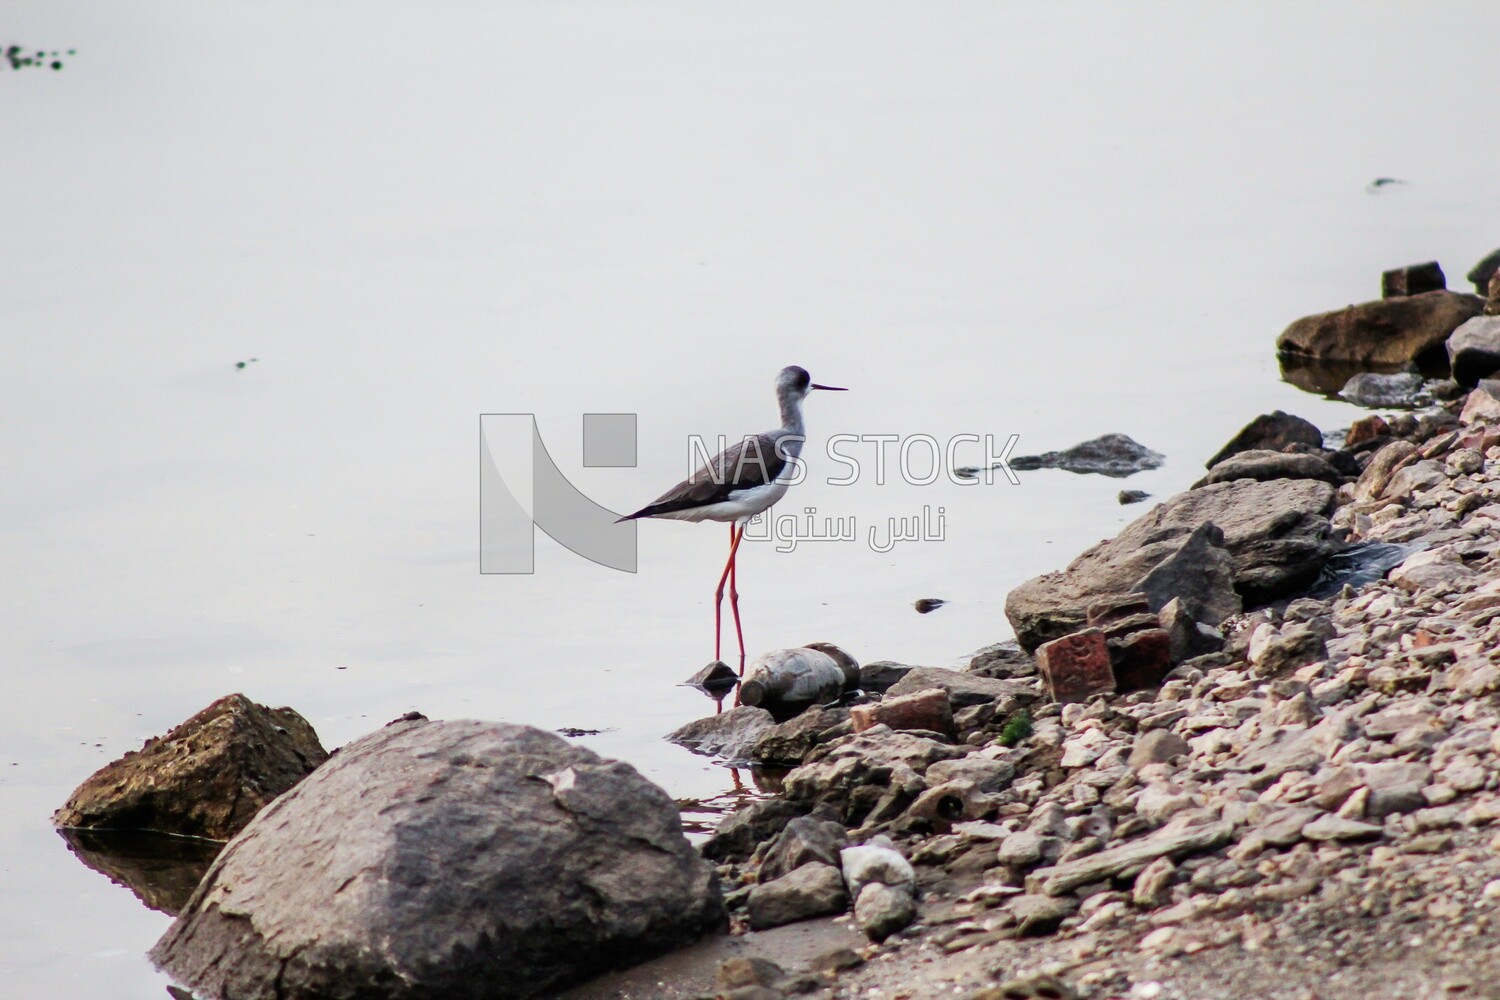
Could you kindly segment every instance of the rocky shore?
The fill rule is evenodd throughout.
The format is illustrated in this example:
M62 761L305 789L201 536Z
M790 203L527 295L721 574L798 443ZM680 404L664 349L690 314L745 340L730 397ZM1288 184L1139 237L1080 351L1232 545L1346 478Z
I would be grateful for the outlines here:
M1466 387L1425 383L1442 402L1421 411L1369 416L1333 434L1284 413L1261 416L1208 463L1208 475L1059 571L1015 588L1006 607L1021 643L980 652L964 671L867 663L860 686L877 704L818 708L785 723L738 710L720 717L718 751L787 766L782 794L732 815L701 850L716 862L742 950L708 985L702 967L650 992L623 979L589 997L855 998L1191 997L1322 998L1500 996L1500 473L1500 384L1483 378L1500 365L1474 353L1500 322L1482 314L1483 300L1429 289L1432 267L1387 275L1388 294L1433 297L1397 310L1421 317L1405 360L1445 344ZM812 918L858 936L858 945L753 968L746 954L776 961L778 944L755 945L767 926ZM886 850L911 862L914 907L851 876L850 850Z
M1449 292L1436 263L1387 271L1382 300L1294 322L1279 342L1285 357L1401 370L1354 371L1330 391L1395 408L1328 431L1283 411L1258 416L1205 464L1205 476L1060 569L1013 587L1005 607L1017 640L977 651L961 670L855 658L827 642L763 655L740 692L747 704L684 726L670 738L699 752L754 766L780 790L733 813L696 849L683 837L677 804L631 768L529 727L405 717L329 755L299 715L230 696L90 778L53 819L73 841L90 840L71 828L146 830L229 842L192 893L141 897L179 915L152 958L207 996L499 997L634 1000L1165 998L1364 1000L1369 997L1500 997L1500 379L1500 251L1469 275L1488 298ZM1158 455L1113 435L1080 446L1105 475ZM737 678L713 664L692 682L720 699Z

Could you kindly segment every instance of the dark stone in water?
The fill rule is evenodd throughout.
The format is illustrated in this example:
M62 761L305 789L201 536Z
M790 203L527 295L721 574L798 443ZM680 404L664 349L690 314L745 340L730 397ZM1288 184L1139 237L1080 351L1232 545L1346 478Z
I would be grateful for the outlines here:
M722 660L714 660L694 674L684 683L699 690L720 703L734 688L740 682L736 672Z
M1427 405L1431 402L1431 396L1426 390L1426 381L1422 375L1414 372L1382 373L1364 372L1351 377L1339 391L1339 396L1349 402L1368 408L1401 408L1412 409Z
M1426 292L1446 289L1446 278L1438 262L1430 261L1422 263L1400 267L1383 272L1381 282L1382 298L1388 298L1414 295Z
M914 602L914 608L920 614L927 614L946 604L946 600L933 598L923 598Z
M1345 361L1369 368L1418 362L1426 356L1441 354L1443 345L1454 329L1483 310L1483 300L1468 294L1441 290L1356 304L1340 310L1297 319L1277 338L1277 354Z
M1010 467L1021 472L1053 467L1080 474L1098 474L1116 478L1123 478L1142 471L1159 468L1166 458L1162 455L1140 444L1124 434L1112 433L1077 445L1064 451L1016 457L1009 460Z
M1149 498L1151 494L1142 490L1121 490L1117 495L1117 500L1120 505L1127 505L1141 502Z
M310 724L291 708L272 709L252 702L241 693L223 697L164 735L102 768L78 787L52 819L55 826L123 830L143 830L226 841L246 826L260 809L300 781L328 758Z

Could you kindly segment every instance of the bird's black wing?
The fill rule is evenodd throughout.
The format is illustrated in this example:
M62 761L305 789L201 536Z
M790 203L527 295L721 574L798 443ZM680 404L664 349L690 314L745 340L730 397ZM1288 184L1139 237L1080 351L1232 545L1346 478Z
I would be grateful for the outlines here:
M779 440L770 433L748 437L721 452L685 480L679 483L642 509L619 519L623 521L707 506L727 500L732 493L768 484L778 478L787 467L787 459L777 445Z

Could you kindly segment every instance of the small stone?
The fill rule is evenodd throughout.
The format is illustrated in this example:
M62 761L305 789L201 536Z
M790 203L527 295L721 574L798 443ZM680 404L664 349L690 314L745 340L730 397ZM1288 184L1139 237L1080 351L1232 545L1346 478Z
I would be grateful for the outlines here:
M912 892L903 886L891 886L873 881L862 888L855 905L855 922L870 941L879 942L910 925L916 917L917 909Z
M1332 816L1324 816L1303 826L1302 835L1307 839L1319 841L1335 841L1367 839L1383 835L1383 826Z
M778 879L755 886L750 892L747 902L751 926L755 929L765 929L819 916L843 912L847 908L848 899L844 881L839 869L827 864L813 863L804 865Z
M1143 908L1154 908L1163 901L1164 894L1175 878L1177 868L1170 858L1162 857L1150 863L1136 877L1132 891L1132 903Z
M1131 770L1135 771L1152 764L1166 763L1175 757L1189 753L1191 749L1185 739L1168 729L1153 729L1142 735L1137 739L1127 761L1127 765Z
M1013 832L1002 841L997 852L997 858L1000 864L1015 866L1025 866L1034 864L1041 860L1043 853L1043 838L1040 834L1027 830Z
M1072 897L1027 894L1014 898L1005 907L1017 919L1017 934L1022 937L1048 934L1055 930L1061 922L1078 909L1078 900Z
M768 959L756 956L736 956L720 964L715 974L715 987L722 992L749 986L774 987L785 978L786 973L779 965Z
M1426 292L1446 289L1446 278L1437 260L1400 267L1383 272L1381 278L1381 288L1382 298L1390 298L1414 295Z

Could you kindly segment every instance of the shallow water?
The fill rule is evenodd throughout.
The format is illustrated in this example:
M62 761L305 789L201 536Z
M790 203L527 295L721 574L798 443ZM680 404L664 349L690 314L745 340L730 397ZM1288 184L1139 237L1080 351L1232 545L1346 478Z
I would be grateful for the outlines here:
M687 472L687 435L736 435L773 426L772 377L792 362L851 392L809 399L809 476L780 509L856 518L861 531L942 507L946 537L876 552L865 542L745 546L739 578L751 652L820 639L863 658L942 664L1009 635L1002 608L1007 588L1068 559L1146 509L1115 504L1121 486L1169 496L1250 417L1279 406L1335 429L1359 411L1280 382L1271 343L1291 318L1376 296L1381 268L1437 257L1455 286L1497 241L1496 136L1478 126L1500 14L1492 4L1386 5L769 5L743 10L676 4L51 3L7 9L15 42L77 51L62 70L1 71L6 358L0 373L0 522L7 565L0 629L10 722L0 731L0 973L15 996L141 997L164 983L141 957L168 920L77 862L46 819L87 773L230 691L298 708L334 746L409 710L604 730L583 743L632 762L678 796L711 797L731 788L728 773L659 740L712 704L679 683L710 658L713 586L727 540L722 526L648 522L639 528L639 573L606 571L538 536L534 576L478 574L478 413L534 412L554 457L580 488L616 511L643 505ZM1167 455L1165 467L1123 480L1046 470L985 486L875 482L873 444L845 448L865 463L854 486L829 486L828 434L1021 435L1016 454L1052 451L1115 430ZM637 468L580 469L580 413L639 413ZM950 602L924 617L910 603L925 596Z

